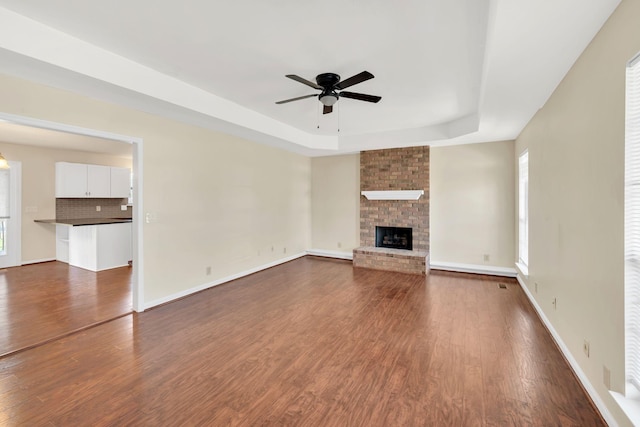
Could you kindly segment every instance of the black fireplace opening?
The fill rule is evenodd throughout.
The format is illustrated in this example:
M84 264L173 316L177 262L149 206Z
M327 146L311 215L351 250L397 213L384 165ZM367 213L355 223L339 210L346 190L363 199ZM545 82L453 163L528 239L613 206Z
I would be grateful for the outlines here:
M376 247L393 248L397 249L412 250L412 228L400 227L392 227L376 226Z

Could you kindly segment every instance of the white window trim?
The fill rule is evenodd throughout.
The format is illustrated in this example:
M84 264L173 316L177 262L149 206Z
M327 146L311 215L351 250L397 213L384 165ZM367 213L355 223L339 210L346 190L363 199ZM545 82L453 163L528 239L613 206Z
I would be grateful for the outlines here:
M640 258L640 241L637 237L637 232L640 227L638 223L640 216L640 195L633 188L637 189L640 182L640 53L628 62L627 67L625 118L625 254L624 260L625 268L625 385L624 394L611 391L609 392L634 425L640 425L640 358L629 357L633 354L640 354L640 332L638 334L640 314L640 273L637 265Z
M526 264L522 264L521 262L517 262L515 265L522 275L526 278L529 276L528 267Z
M529 155L528 150L524 150L518 157L518 260L516 265L521 272L526 276L528 276L529 253L529 200L528 193L529 195ZM526 228L525 233L526 259L523 259L522 246L523 248L523 238L521 225L522 201L523 196L522 191L523 184L522 181L522 171L523 163L526 164L526 191L524 204L526 209L525 216L525 222Z

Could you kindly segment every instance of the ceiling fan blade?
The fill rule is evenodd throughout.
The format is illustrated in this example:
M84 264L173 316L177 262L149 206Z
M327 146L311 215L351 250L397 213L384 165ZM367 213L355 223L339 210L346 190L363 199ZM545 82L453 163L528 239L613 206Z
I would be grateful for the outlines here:
M286 75L286 77L304 84L311 87L315 89L322 90L323 88L315 83L314 83L299 76L290 74L291 75Z
M319 95L315 94L310 94L312 95L307 95L289 99L284 100L276 102L276 104L282 104L290 102L308 98L312 97L316 97Z
M339 97L343 97L348 98L364 101L376 103L380 101L382 97L378 96L377 96L359 93L350 92L346 91L343 91L339 93Z
M374 75L367 71L364 71L347 79L342 81L335 85L335 88L341 90L364 81L374 78Z
M327 105L323 106L323 114L328 114L332 112L333 110L333 106L325 106Z

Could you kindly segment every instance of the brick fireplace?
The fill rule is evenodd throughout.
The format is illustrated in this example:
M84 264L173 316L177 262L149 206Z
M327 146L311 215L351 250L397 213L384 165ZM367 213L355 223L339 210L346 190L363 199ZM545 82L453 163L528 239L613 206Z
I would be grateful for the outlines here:
M369 200L363 195L360 199L360 247L353 250L353 262L355 267L372 268L418 274L428 274L429 270L429 146L367 151L360 154L360 186L362 191L423 190L425 194L416 200ZM376 246L376 227L394 227L412 230L412 250Z

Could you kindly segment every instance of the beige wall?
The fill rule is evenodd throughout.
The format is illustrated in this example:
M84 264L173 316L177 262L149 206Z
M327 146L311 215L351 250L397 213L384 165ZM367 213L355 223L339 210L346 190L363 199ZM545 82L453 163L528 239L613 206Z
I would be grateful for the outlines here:
M514 168L513 164L514 148L514 141L496 142L431 148L431 262L435 264L440 262L514 268ZM484 260L484 254L489 254L489 261Z
M62 161L124 167L131 168L131 159L79 151L51 149L47 148L6 143L0 142L0 151L8 160L21 162L22 174L22 182L21 249L21 261L25 263L55 258L55 227L51 225L34 223L33 219L48 219L55 218L55 162Z
M360 160L359 154L315 158L311 159L312 171L311 191L312 195L312 249L351 253L353 249L359 246L359 216L360 184L359 180Z
M525 149L529 150L530 261L527 285L548 318L602 399L621 425L631 425L603 386L603 365L611 369L612 390L622 392L624 383L624 319L623 264L624 144L625 66L627 61L640 50L640 0L624 0L582 55L546 104L536 115L517 139L515 158ZM582 352L583 339L590 340L590 358ZM557 310L552 305L552 299L557 297Z
M514 156L514 141L504 141L491 143L431 148L430 169L430 207L431 261L514 268L515 169L512 160ZM312 249L349 252L360 245L359 238L359 155L349 155L317 158L312 159ZM490 254L490 262L484 262L484 253Z
M145 212L156 214L157 220L143 227L145 289L144 302L148 303L302 252L310 246L311 213L310 190L310 159L224 134L199 128L52 88L5 76L0 76L0 111L136 137L143 138L144 191L143 198ZM212 274L206 275L207 266L212 266Z

